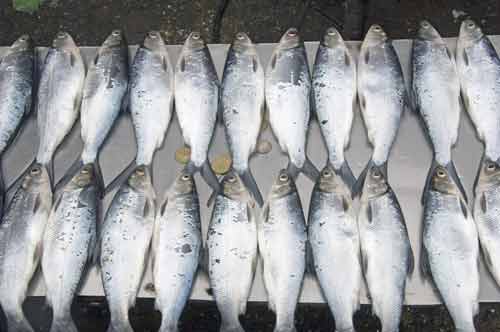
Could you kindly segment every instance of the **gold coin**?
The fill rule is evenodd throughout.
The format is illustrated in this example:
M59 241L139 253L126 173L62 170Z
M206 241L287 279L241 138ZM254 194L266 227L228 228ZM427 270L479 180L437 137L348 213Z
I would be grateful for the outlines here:
M190 158L190 148L185 146L176 150L175 155L175 160L178 162L182 164L186 164L189 162Z
M272 149L272 145L270 141L263 139L265 140L259 140L256 150L259 154L265 154L269 153Z
M226 153L218 156L212 161L211 166L215 173L221 175L226 174L230 169L232 161L230 155Z

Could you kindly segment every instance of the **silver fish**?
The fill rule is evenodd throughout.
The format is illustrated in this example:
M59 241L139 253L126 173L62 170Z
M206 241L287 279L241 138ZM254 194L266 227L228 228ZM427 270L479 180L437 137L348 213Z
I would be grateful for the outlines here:
M245 314L248 299L254 278L257 256L257 227L254 208L255 203L241 180L236 173L231 172L222 179L223 192L217 196L208 231L207 245L209 257L208 266L210 285L219 311L221 315L221 325L219 332L245 332L239 321L239 315Z
M128 311L134 305L148 258L155 217L155 196L149 169L144 166L138 166L116 193L106 214L100 234L100 255L101 275L105 293L110 310L111 319L108 332L132 332L133 330L130 325Z
M52 46L49 50L45 60L39 84L37 102L37 119L40 141L35 161L47 167L51 162L57 148L73 126L79 114L85 75L85 67L79 49L75 44L71 36L65 32L59 32L53 42Z
M130 107L137 143L136 165L148 165L152 163L154 153L162 144L171 119L173 105L174 83L173 70L166 47L160 32L152 31L147 34L143 43L136 53L132 66L130 82Z
M353 319L353 314L359 309L362 278L359 235L355 209L354 209L349 185L343 179L341 173L337 174L332 166L328 165L322 171L311 196L308 225L308 233L311 246L316 275L335 319L336 331L354 332Z
M349 144L357 92L357 82L356 63L340 34L335 28L331 27L325 33L317 51L312 77L314 104L317 119L328 150L328 161L335 170L340 170L344 179L351 188L356 180L344 156L344 151Z
M77 332L78 330L72 319L71 312L71 305L79 286L88 263L92 261L96 243L96 233L100 192L99 181L93 164L86 164L62 190L52 208L43 238L43 252L41 264L45 282L47 303L52 307L53 313L51 332Z
M17 135L23 120L30 114L32 101L32 92L34 81L34 71L35 55L33 42L28 35L23 35L14 42L0 61L0 148L0 156L2 155ZM0 170L0 217L3 211L3 205L4 201L3 194L4 186L2 174Z
M30 281L37 268L41 256L43 234L48 218L52 203L52 194L49 177L45 168L39 164L33 164L22 178L22 182L8 206L0 227L0 304L7 319L8 331L25 332L34 332L23 313L22 307Z
M222 115L228 143L232 158L232 166L261 207L263 203L263 199L255 180L249 168L249 158L255 149L261 126L264 104L264 74L255 45L245 33L239 32L233 42L227 56L223 76L221 90L221 101Z
M291 27L281 38L272 55L266 71L265 94L271 128L278 141L282 151L288 155L289 159L288 169L293 178L297 177L298 173L302 172L314 181L318 177L319 172L306 155L306 142L310 116L311 80L305 48L297 29Z
M439 165L433 171L424 206L422 256L420 260L424 277L431 276L454 322L456 331L475 332L473 318L479 311L478 297L479 293L479 277L478 260L479 251L478 236L474 222L460 191L447 169Z
M382 332L398 332L404 297L407 277L413 272L414 262L413 255L403 214L396 196L384 175L382 166L371 166L367 173L360 201L360 208L358 216L358 225L359 229L363 269L369 292L374 312L380 320L382 325Z
M258 226L258 240L259 250L263 263L263 273L265 288L268 295L269 308L276 313L276 324L273 332L295 332L294 315L303 280L305 269L307 233L304 216L299 196L292 177L286 170L282 170L272 188L263 210L263 214Z
M191 149L190 159L187 168L191 174L200 171L205 180L216 192L220 192L220 186L216 176L212 169L208 160L208 150L214 132L218 110L219 84L216 71L209 50L199 32L192 32L186 40L178 60L175 71L175 100L177 117L181 128L184 141Z
M397 135L407 96L401 65L399 59L390 39L380 25L374 24L369 29L362 44L358 62L357 80L358 98L369 140L373 148L371 159L358 180L356 191L360 190L367 173L372 166L382 166L382 171L386 176L387 162L391 149Z
M196 274L202 245L201 225L198 195L194 178L183 170L167 193L165 201L156 217L152 248L153 264L153 277L156 294L155 307L162 312L161 332L178 332L178 320L189 297Z
M465 198L465 192L457 173L451 157L451 151L457 140L460 116L460 85L454 57L450 52L445 42L431 24L426 21L422 21L412 48L412 79L413 103L424 122L434 150L433 162L426 181L426 188L430 182L430 176L438 165L445 167L458 185ZM429 190L424 189L424 194Z

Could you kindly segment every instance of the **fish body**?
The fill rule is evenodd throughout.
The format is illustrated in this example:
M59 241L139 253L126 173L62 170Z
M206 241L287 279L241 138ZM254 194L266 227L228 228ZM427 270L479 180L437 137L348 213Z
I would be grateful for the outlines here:
M217 192L221 191L217 178L208 161L208 150L214 132L218 110L219 90L219 83L215 67L208 48L198 32L193 32L188 37L183 47L175 69L175 96L176 112L184 141L190 148L190 160L188 164L188 170L192 173L200 170L206 182Z
M254 209L255 204L250 194L237 174L233 172L225 176L222 182L223 192L216 197L214 208L208 232L207 244L209 257L208 266L210 284L218 309L221 314L221 332L245 332L239 321L239 315L245 314L248 299L253 282L257 257L257 228Z
M390 151L397 134L406 99L406 90L400 62L391 40L379 25L372 25L367 33L361 47L358 61L357 80L357 86L359 102L369 141L373 147L373 151L371 159L376 166L384 165L388 159Z
M457 331L465 331L472 332L476 331L474 325L473 318L479 311L478 297L479 293L479 275L478 260L479 251L478 236L472 216L462 196L458 187L445 167L439 166L433 171L424 206L424 215L423 242L421 264L424 276L431 276L453 320Z
M255 198L259 205L263 204L262 196L249 169L249 158L255 150L261 126L264 104L264 71L260 62L255 46L247 35L240 32L236 36L227 56L221 87L221 101L222 115L227 139L232 158L232 167L237 173Z
M51 211L43 238L43 252L41 264L45 282L47 303L52 307L53 313L51 332L78 331L71 317L71 306L89 262L92 260L96 243L96 233L100 191L96 172L91 164L86 164L62 190Z
M282 37L279 43L276 47L266 70L265 93L266 103L268 110L270 124L274 134L277 139L282 151L289 156L289 170L294 179L301 170L312 179L315 180L319 173L306 157L306 141L310 117L311 81L305 48L296 28L290 28Z
M173 70L165 44L159 32L150 31L135 55L132 66L130 81L130 109L137 142L137 148L136 165L148 165L152 163L154 152L162 145L172 115L174 90L173 86L174 80Z
M92 163L96 161L98 154L100 148L112 127L122 107L122 100L127 90L128 78L128 49L126 41L121 31L115 30L108 37L98 51L90 65L85 81L83 91L83 96L81 106L81 134L84 145L81 157L82 164Z
M325 140L328 152L328 162L337 170L343 170L348 181L354 182L354 177L348 166L345 158L344 151L349 144L357 92L357 81L356 64L347 46L338 31L332 27L327 30L318 48L312 76L314 103L316 115L323 136Z
M407 277L412 273L414 263L412 251L403 214L395 194L388 183L381 166L372 166L368 169L360 202L360 208L358 216L358 221L363 269L374 312L381 321L382 332L392 332L399 331L399 327L403 304Z
M108 332L120 332L133 331L130 325L128 311L135 303L136 298L147 262L155 217L155 197L148 168L144 166L138 166L121 186L116 193L106 214L100 233L100 257L101 275L105 293L110 309L111 319Z
M334 317L337 331L354 331L353 314L359 309L360 301L360 292L362 281L359 234L355 211L353 207L350 189L347 183L343 180L341 175L336 173L332 166L326 166L322 171L312 192L308 224L308 236L311 246L316 275Z
M52 195L49 176L45 168L39 164L34 164L28 170L7 208L0 227L0 304L6 317L8 331L25 332L30 332L34 331L24 316L22 306L27 294L29 284L37 267L42 254L42 241L52 202Z
M153 278L156 294L155 307L162 312L162 321L160 331L165 332L171 332L178 331L178 320L189 297L196 274L202 244L201 225L198 195L193 177L183 170L167 193L165 201L156 217L152 248L153 260Z
M259 250L263 263L263 273L265 288L267 292L269 308L276 313L276 319L275 332L295 332L294 315L302 285L305 268L307 233L301 202L292 177L286 170L282 170L272 188L264 208L262 218L258 225L258 240Z
M79 114L85 75L85 66L79 50L70 35L65 32L59 32L53 42L52 46L49 50L45 60L39 83L37 102L37 122L40 141L36 157L36 161L46 166L50 164L57 148L72 128Z

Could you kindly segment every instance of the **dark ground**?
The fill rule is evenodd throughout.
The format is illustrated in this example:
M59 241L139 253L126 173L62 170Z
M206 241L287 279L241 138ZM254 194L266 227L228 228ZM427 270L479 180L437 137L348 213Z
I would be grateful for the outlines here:
M344 31L344 38L349 39L356 38L373 23L381 23L392 38L408 38L413 36L418 21L424 18L429 19L444 36L456 36L460 22L465 17L471 17L483 26L488 34L500 34L500 0L453 1L449 0L380 1L372 0L365 3L357 24L355 19L344 23L345 9L344 1L324 0L277 0L269 1L247 0L217 0L213 1L193 0L82 0L47 0L40 10L32 14L14 12L10 0L0 0L0 45L8 45L22 33L31 33L38 45L48 45L58 30L68 30L80 45L99 45L112 29L122 28L131 44L139 43L148 30L155 29L165 31L167 42L180 44L191 30L200 30L210 42L229 43L237 31L244 30L257 42L276 42L284 31L290 26L299 26L305 40L318 40L327 26L333 25L340 29L346 26L348 31ZM442 332L453 331L453 325L444 306L413 306L404 308L401 332ZM75 320L82 331L105 331L109 316L104 298L78 298L74 306ZM217 331L219 319L215 305L211 302L189 302L182 318L180 331ZM333 319L326 305L313 305L301 304L296 315L298 331L332 331ZM161 314L154 312L152 300L139 299L136 307L131 313L132 325L139 331L157 331ZM251 303L242 321L247 331L272 331L274 317L263 303ZM43 298L30 298L24 306L29 318L40 331L49 331L50 311L43 303ZM482 304L477 320L478 332L500 331L500 304ZM354 319L359 332L377 331L379 327L378 321L371 315L369 306L364 306ZM0 332L5 327L0 316Z

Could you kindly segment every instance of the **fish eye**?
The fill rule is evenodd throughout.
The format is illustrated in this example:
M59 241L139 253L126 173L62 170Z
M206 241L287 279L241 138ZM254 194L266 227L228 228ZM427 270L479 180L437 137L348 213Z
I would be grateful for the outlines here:
M424 21L421 23L421 26L424 28L429 28L430 24L428 22Z
M61 33L60 31L57 35L57 38L62 39L66 37L66 33L61 31Z
M335 36L337 35L337 31L336 33L335 29L331 28L327 30L327 34L330 36Z
M182 175L181 179L185 181L189 180L190 178L189 174L186 173Z
M373 30L376 32L380 32L381 31L381 27L377 25L376 25Z
M284 173L280 174L279 179L279 180L283 182L288 181L288 179L289 179L287 174Z
M33 168L32 168L30 172L31 175L36 175L40 173L41 171L41 170L38 166Z
M244 40L245 38L245 37L244 33L240 32L238 34L237 32L236 38L239 40Z
M288 31L287 35L291 37L293 37L297 36L298 32L297 29L293 28L292 28Z
M473 22L469 22L467 25L468 28L471 29L475 27L475 23Z
M201 38L201 36L199 32L193 32L192 35L192 39L193 39L197 40Z
M329 170L324 170L323 173L323 177L327 178L331 177L332 174L331 173Z
M142 166L140 169L139 167L136 171L136 174L139 176L144 176L145 174L145 170Z
M487 163L486 168L486 170L490 172L495 170L496 169L496 165L492 162L488 162L490 163Z
M230 175L228 178L228 182L233 183L236 181L236 177L234 175Z
M81 172L81 174L88 174L90 171L88 167L84 167Z
M20 37L19 41L24 42L22 41L26 41L27 37L25 36L21 36L23 37Z
M443 169L439 169L436 174L438 174L436 175L440 178L444 178L446 177L446 173Z
M154 31L150 31L148 34L149 38L154 39L158 38L157 37L157 33Z
M119 36L121 34L120 30L114 30L112 33L113 36Z
M380 179L382 176L381 172L378 170L374 170L373 174L372 172L372 177L375 179Z

